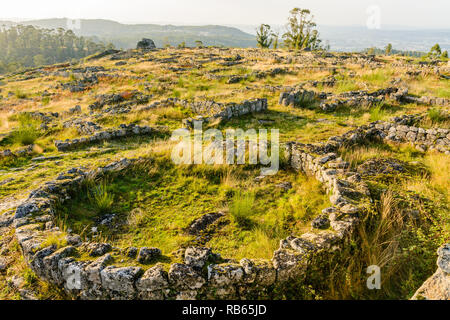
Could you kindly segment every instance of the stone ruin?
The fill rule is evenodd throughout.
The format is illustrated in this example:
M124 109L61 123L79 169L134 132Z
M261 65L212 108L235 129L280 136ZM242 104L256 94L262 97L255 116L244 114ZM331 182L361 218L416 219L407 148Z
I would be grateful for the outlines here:
M297 88L281 92L279 98L279 105L295 107L304 107L311 106L315 102L320 102L319 107L322 111L328 112L332 112L342 105L346 105L351 107L372 106L384 101L388 97L393 100L402 103L413 103L429 105L435 105L450 106L450 99L425 97L415 97L408 94L408 88L403 88L390 87L378 90L370 93L364 90L347 92L340 94L331 94L324 92L318 92Z
M191 103L187 102L182 103L184 106L190 108L194 113L201 114L198 117L185 119L183 121L183 125L188 128L193 128L194 121L202 121L206 123L211 122L228 120L235 117L239 117L247 114L266 111L268 108L268 104L267 99L259 99L247 100L240 103L231 103L223 104L212 101L200 102L195 102Z
M89 136L71 140L67 139L63 141L59 140L55 140L55 145L58 151L65 151L73 149L89 144L104 141L108 141L121 138L144 135L151 135L165 132L164 128L152 128L148 126L141 126L133 124L122 124L116 129L111 129L97 132ZM86 124L84 123L82 128L85 129L86 128ZM89 129L93 128L91 125ZM97 129L96 125L94 129Z
M414 300L450 300L450 243L448 243L439 248L437 252L438 257L437 264L438 268L436 272L419 288L412 298Z
M120 173L136 164L140 160L123 160L89 172L76 167L62 174L55 180L47 183L32 192L27 200L17 208L15 215L16 236L27 261L39 277L63 288L72 296L87 299L192 299L196 298L225 299L264 297L271 288L285 284L294 279L301 279L305 276L307 267L316 262L317 257L323 254L331 254L346 243L358 223L358 216L363 214L368 203L368 189L357 172L347 172L348 165L334 153L328 145L306 145L295 143L288 143L286 147L287 158L293 168L315 177L322 182L330 193L330 200L334 206L323 211L321 219L324 223L312 222L313 230L298 237L289 237L281 242L271 261L244 259L238 262L216 264L214 258L218 256L207 248L190 247L185 250L183 263L173 263L167 273L159 264L145 271L136 266L115 267L111 254L112 246L107 244L83 243L80 237L70 234L67 239L68 246L58 248L53 245L41 247L47 235L60 232L53 222L56 211L56 204L70 199L70 193L81 185L87 177L94 178ZM138 259L151 259L161 253L157 248L135 248L134 253L139 252ZM93 257L101 256L93 261L81 261L76 258L78 250L88 250ZM65 276L71 272L80 275L79 287L74 289ZM325 225L331 226L330 230L318 231Z
M311 224L312 230L297 237L291 236L281 241L271 260L261 260L243 259L238 262L217 263L219 255L204 247L190 247L184 250L183 263L173 263L167 272L159 263L145 271L139 266L116 267L110 251L119 250L106 243L84 243L79 236L73 234L67 235L67 245L59 249L54 245L42 246L47 236L60 233L54 222L57 205L70 199L70 195L82 185L87 178L94 179L120 174L139 163L140 159L124 159L91 171L75 168L61 174L54 181L48 182L30 193L29 198L16 209L14 220L16 236L28 264L39 277L62 288L71 296L84 299L242 299L265 298L272 289L294 281L302 281L307 274L308 268L319 262L321 257L337 253L354 234L355 229L370 204L370 191L360 174L349 170L350 165L339 157L338 150L343 146L359 145L369 140L384 140L391 129L414 120L414 116L405 116L390 123L375 122L358 128L319 144L305 144L293 142L286 143L285 152L288 163L294 169L314 177L322 183L330 194L330 201L333 206L324 210ZM442 279L448 279L448 245L439 250L438 271L418 292L415 297L435 298L436 286L441 289ZM129 248L123 253L143 263L149 263L162 254L158 248ZM79 251L86 251L95 260L78 260ZM80 280L76 288L69 281L71 274L78 274Z

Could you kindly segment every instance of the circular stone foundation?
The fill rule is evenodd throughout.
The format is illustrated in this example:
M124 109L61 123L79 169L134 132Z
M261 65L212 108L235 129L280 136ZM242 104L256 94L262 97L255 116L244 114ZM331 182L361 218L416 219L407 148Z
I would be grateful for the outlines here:
M201 166L175 167L165 158L121 160L91 171L80 168L73 168L32 192L27 200L17 208L15 216L16 237L31 268L39 277L65 289L72 296L87 299L250 299L273 297L284 286L302 282L309 268L344 245L352 233L368 201L367 187L356 172L347 171L348 165L334 153L328 153L329 146L317 146L289 143L286 147L287 164L293 171L281 171L278 176L261 178L256 167L233 168ZM284 233L289 235L273 247L254 235L270 236L270 232L275 234L274 241ZM265 258L261 246L274 251L270 258L257 259L259 253ZM244 244L252 250L242 252L234 249ZM157 210L167 205L169 200L174 210ZM316 200L307 197L311 194L322 194ZM332 205L321 212L316 210L327 206L328 198ZM284 212L284 216L271 216L271 212ZM320 191L318 180L322 183L327 193ZM239 170L243 170L245 179L239 179ZM154 246L159 240L163 250ZM165 243L166 239L177 239L172 243ZM164 234L163 241L157 238L158 234ZM311 180L298 173L304 172ZM182 205L187 198L189 205Z
M145 261L144 267L158 263L168 264L178 261L180 252L191 246L210 248L224 259L238 261L243 258L271 259L281 240L292 234L303 234L319 211L331 206L325 190L317 180L292 170L282 170L273 176L259 176L260 170L257 166L213 166L205 165L179 166L162 156L139 161L131 167L121 172L86 180L78 191L71 194L71 199L58 208L56 224L78 235L87 242L106 242L119 249L121 253L114 258L119 261ZM139 249L144 248L158 248L162 254L154 259L144 259L139 256Z

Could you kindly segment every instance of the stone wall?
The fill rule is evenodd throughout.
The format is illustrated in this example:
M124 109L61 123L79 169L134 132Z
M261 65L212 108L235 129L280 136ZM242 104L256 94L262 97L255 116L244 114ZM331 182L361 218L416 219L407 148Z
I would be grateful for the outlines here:
M416 292L412 299L415 300L450 300L450 242L441 247L437 252L438 256L437 264L438 268L435 274L428 279Z
M428 150L434 150L450 155L450 129L434 128L426 129L411 125L407 125L417 121L421 117L404 115L404 116L395 118L390 122L383 122L381 121L370 124L375 128L379 130L383 133L383 137L386 141L399 142L405 142L412 143L419 151L424 152Z
M228 120L235 117L239 117L251 113L267 111L268 107L267 99L254 99L252 100L247 100L240 103L229 103L225 104L214 102L215 101L197 102L190 103L188 102L184 102L183 106L190 108L195 113L200 114L200 117L184 119L182 124L189 128L193 128L194 121L213 122L218 120L221 121Z
M310 104L315 100L320 101L320 109L327 112L332 112L342 105L346 105L352 107L369 106L373 106L381 102L385 101L387 97L395 101L403 103L413 103L431 105L450 106L450 100L445 98L425 97L415 97L408 94L408 88L403 88L389 87L387 88L378 90L373 92L361 91L352 91L339 94L332 94L324 92L318 92L306 90L301 88L299 89L286 90L280 93L279 102L280 105L298 107L308 106L305 102Z
M65 151L77 148L91 143L95 143L103 141L107 141L116 139L120 138L136 136L141 135L149 135L157 133L162 131L161 129L157 129L146 126L140 126L132 124L127 125L125 124L121 124L118 129L114 129L97 132L90 136L71 140L67 139L63 141L59 140L55 141L55 145L59 151Z
M317 257L335 253L346 244L370 204L370 191L359 173L349 170L349 164L339 157L337 151L342 146L361 144L369 140L385 139L387 127L382 123L376 122L356 129L319 144L305 144L290 142L286 144L285 152L289 165L294 169L314 177L323 183L330 195L330 201L333 206L322 211L312 223L311 230L297 237L291 236L281 241L271 260L245 259L223 263L218 262L217 255L208 248L190 247L183 252L183 263L173 263L167 272L160 263L145 271L136 264L118 268L110 251L119 250L108 244L94 243L83 243L77 235L71 234L67 236L67 245L61 248L44 244L48 236L61 234L54 224L57 203L64 203L88 178L97 179L113 174L120 174L136 165L139 160L125 159L91 171L75 168L63 173L54 180L31 192L28 199L17 208L15 215L16 236L27 262L40 278L64 288L70 295L84 299L234 299L265 298L272 289L296 281L302 281L310 268L320 261ZM135 248L133 254L140 261L162 253L156 248ZM67 275L75 273L80 276L79 288L73 289ZM78 260L76 255L87 250L93 260ZM405 123L415 118L397 119L397 123ZM440 267L446 272L446 267Z
M35 145L29 145L18 149L14 152L13 153L10 149L6 149L2 151L0 151L0 160L3 160L7 158L13 158L25 156L30 155L34 152Z
M135 165L137 160L122 160L92 171L85 171L79 168L71 169L32 192L27 200L17 208L15 215L16 236L27 262L39 277L64 288L70 295L84 299L239 299L265 297L270 288L285 284L291 280L300 279L305 276L307 267L315 263L318 254L333 252L345 244L358 222L358 215L362 214L368 201L368 189L357 173L347 172L348 165L334 153L327 153L328 146L317 146L288 143L286 147L286 153L292 167L315 177L324 183L331 195L330 199L334 206L323 211L321 219L327 221L327 230L318 231L316 222L312 230L298 237L289 237L281 241L279 249L275 251L272 260L260 260L244 259L240 261L219 264L214 263L216 255L209 248L188 247L184 253L184 262L172 264L167 273L160 264L153 267L144 272L139 266L116 267L109 251L114 250L111 245L103 244L83 243L78 235L67 236L67 246L58 249L55 245L44 246L45 240L50 234L60 234L59 229L54 227L55 205L70 199L70 194L82 185L88 176L93 179L112 174L119 174ZM95 260L81 261L76 259L77 252L90 248L90 256L102 255ZM74 273L80 275L80 287L73 289L66 276ZM151 252L158 252L156 248L140 248Z
M421 97L416 97L409 95L403 97L403 101L410 103L422 104L429 105L433 105L450 106L450 99L433 97L429 97L425 96Z

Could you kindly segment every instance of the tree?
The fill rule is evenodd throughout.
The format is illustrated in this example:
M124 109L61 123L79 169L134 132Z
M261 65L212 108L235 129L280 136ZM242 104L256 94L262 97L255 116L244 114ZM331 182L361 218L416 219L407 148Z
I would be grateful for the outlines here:
M273 33L272 32L273 45L273 49L278 49L279 43L279 32Z
M54 30L37 28L33 26L25 26L19 25L6 28L0 28L0 73L16 71L20 69L68 61L73 59L77 59L105 50L105 45L81 37L77 37L71 30L59 29Z
M290 11L290 16L286 27L287 31L283 36L284 42L286 47L297 50L302 49L308 48L312 50L316 50L320 48L321 41L319 38L319 34L316 29L316 23L314 22L314 18L311 14L310 10L306 9L295 8Z
M392 44L390 43L386 46L385 50L385 54L387 55L390 55L392 51Z
M429 53L428 52L428 56L434 58L438 58L441 54L441 49L439 45L440 44L435 44L431 49Z
M273 33L272 33L270 25L265 24L261 24L259 28L260 29L255 30L257 31L257 43L258 47L263 49L265 48L269 48L271 45L273 41Z
M448 51L446 50L447 51L443 51L441 57L441 58L446 59L448 59Z
M199 40L197 40L195 41L196 47L201 48L203 47L203 42Z

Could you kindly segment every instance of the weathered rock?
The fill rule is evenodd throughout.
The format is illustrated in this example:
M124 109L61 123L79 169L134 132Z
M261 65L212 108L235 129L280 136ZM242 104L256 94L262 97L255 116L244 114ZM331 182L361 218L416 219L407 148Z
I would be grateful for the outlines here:
M130 247L126 249L124 253L127 257L132 258L136 258L137 255L139 250L137 249L139 248L134 247Z
M424 299L429 300L450 300L450 244L446 244L438 249L438 262L437 260L438 269L435 274L426 281L418 290L415 294L412 299L415 300L420 300Z
M137 259L139 263L144 264L149 263L153 261L161 256L161 250L157 248L152 248L142 247L139 251L138 257Z
M6 259L1 257L0 258L0 273L6 271L8 265Z
M280 249L276 251L275 250L273 260L272 258L274 268L277 269L278 281L285 282L293 278L301 278L304 274L306 270L307 264L307 258L305 254L296 252L291 250L284 249Z
M191 266L177 263L172 265L169 271L168 275L170 284L175 288L182 291L187 290L197 290L201 288L207 281Z
M283 182L278 184L275 186L278 188L284 189L282 190L287 191L291 189L292 189L292 183L288 182Z
M311 224L314 229L328 229L330 226L330 222L327 215L321 215L319 216L313 220Z
M209 258L211 258L212 254L211 249L207 248L188 247L185 251L185 255L184 259L186 264L191 266L195 268L201 269L205 265Z
M156 265L146 271L142 277L136 282L136 286L138 293L140 299L149 300L163 300L167 293L167 289L169 288L168 275L164 270L162 265Z
M206 229L210 225L214 223L214 222L225 215L221 212L216 212L218 213L211 213L207 214L196 220L192 223L188 229L188 233L192 235L194 235L198 234Z
M112 246L110 244L104 243L92 243L88 244L86 249L90 256L95 257L102 256L112 250Z
M129 267L117 268L113 266L109 266L104 269L100 272L101 276L102 286L110 292L111 299L132 299L136 298L137 292L135 288L135 282L140 274L142 273L142 269L138 267Z

